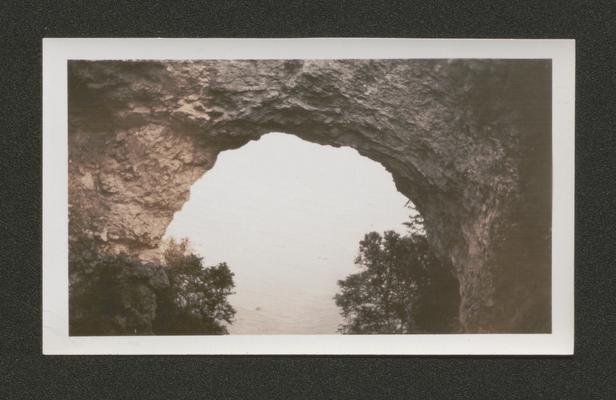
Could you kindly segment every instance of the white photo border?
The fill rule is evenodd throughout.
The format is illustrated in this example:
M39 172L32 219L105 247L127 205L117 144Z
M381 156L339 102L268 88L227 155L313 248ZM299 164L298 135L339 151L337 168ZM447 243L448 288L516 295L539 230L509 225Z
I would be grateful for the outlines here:
M245 354L370 355L572 355L574 348L574 170L575 40L529 39L388 39L362 38L344 39L315 38L311 39L43 39L43 354ZM453 58L552 59L552 141L553 182L552 199L552 334L451 334L429 335L236 335L214 336L111 336L81 337L69 336L68 305L68 179L67 60L76 59L96 60L225 59L346 59Z

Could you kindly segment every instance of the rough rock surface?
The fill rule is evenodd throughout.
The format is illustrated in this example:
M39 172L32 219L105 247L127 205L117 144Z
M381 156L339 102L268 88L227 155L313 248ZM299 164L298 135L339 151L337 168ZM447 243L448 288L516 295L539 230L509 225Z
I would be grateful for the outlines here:
M117 253L122 251L152 259L167 225L188 198L190 185L214 165L218 152L234 149L271 131L286 132L320 144L354 147L363 155L381 163L392 175L399 191L411 199L423 215L430 241L441 255L450 259L460 283L460 323L464 332L545 332L550 330L551 121L550 62L538 60L249 60L241 61L157 61L153 62L69 61L69 195L72 234L94 237L103 251Z

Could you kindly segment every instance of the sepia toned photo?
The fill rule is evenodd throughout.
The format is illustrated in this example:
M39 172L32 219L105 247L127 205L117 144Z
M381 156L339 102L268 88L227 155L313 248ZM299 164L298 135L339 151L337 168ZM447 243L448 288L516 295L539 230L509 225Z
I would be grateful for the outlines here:
M435 57L417 50L417 57L352 53L336 57L328 52L258 58L250 50L233 57L215 49L205 57L76 57L71 54L56 70L64 68L65 114L51 112L65 126L65 150L52 156L67 180L58 187L57 232L64 254L44 266L44 291L58 293L45 309L63 309L59 327L74 353L88 353L88 344L116 340L139 353L368 353L413 354L466 353L463 343L520 338L520 352L542 353L541 340L552 340L560 351L544 345L545 352L568 352L572 343L572 252L554 250L573 241L572 225L555 231L557 221L572 221L567 194L573 178L555 142L572 143L573 127L555 117L555 108L573 103L556 99L565 85L555 83L556 72L566 74L552 55L508 57L496 51L493 56ZM141 339L172 340L165 351L145 346ZM201 342L200 350L181 350L180 340ZM567 179L562 194L555 172L559 167ZM61 285L47 279L54 263L63 265L54 276ZM100 353L133 352L109 345ZM530 337L537 337L536 347L522 348ZM281 43L263 42L274 50Z

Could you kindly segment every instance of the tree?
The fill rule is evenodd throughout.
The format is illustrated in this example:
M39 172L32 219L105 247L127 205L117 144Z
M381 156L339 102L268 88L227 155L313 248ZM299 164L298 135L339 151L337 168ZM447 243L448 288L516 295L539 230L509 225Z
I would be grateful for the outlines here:
M203 266L202 258L193 253L187 240L168 242L164 255L164 265L145 262L126 255L101 254L97 249L94 239L76 235L70 244L69 261L69 329L71 335L120 335L227 334L226 324L232 323L235 311L227 300L234 286L233 274L225 262L208 268Z
M432 332L449 332L453 330L459 299L457 282L453 276L450 266L442 262L432 250L425 236L416 229L411 229L415 231L403 236L393 231L387 231L382 235L376 232L369 232L360 243L359 254L355 262L361 270L338 282L341 290L335 297L336 304L340 307L344 322L339 329L340 333L357 334L390 334ZM411 227L415 227L417 221L413 219Z
M155 328L158 334L228 334L225 324L231 324L236 311L228 301L227 297L233 293L234 283L232 273L226 263L220 263L214 266L204 267L202 258L194 254L187 239L176 241L172 238L166 245L164 257L170 284L168 290L160 297L157 324Z

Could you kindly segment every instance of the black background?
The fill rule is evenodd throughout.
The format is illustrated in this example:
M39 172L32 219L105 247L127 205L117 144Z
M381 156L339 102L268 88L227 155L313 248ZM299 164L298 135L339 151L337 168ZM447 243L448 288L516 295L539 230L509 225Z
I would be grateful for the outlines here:
M314 1L120 2L69 1L39 2L4 1L0 5L0 96L0 233L0 398L98 399L263 398L420 398L616 399L615 329L616 325L614 227L616 137L613 132L616 109L615 86L616 7L611 1L541 1L527 2L501 1L389 2ZM577 40L576 117L576 335L574 357L377 357L225 356L41 356L41 53L43 37L329 37L506 38L572 38Z

